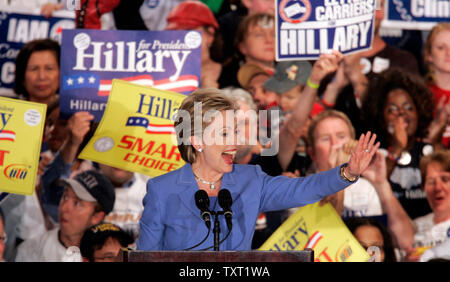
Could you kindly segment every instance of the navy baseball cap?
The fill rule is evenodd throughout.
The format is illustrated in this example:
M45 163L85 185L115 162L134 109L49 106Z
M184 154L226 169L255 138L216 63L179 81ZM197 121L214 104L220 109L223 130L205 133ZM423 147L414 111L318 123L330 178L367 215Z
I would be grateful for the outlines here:
M77 174L74 178L70 179L64 179L63 181L72 188L77 197L84 201L93 202L98 202L102 206L105 213L107 214L113 210L115 199L115 189L112 183L107 177L100 173L94 170L90 170Z
M287 92L293 88L298 85L305 85L311 73L312 69L311 64L307 61L281 61L276 66L274 75L264 82L263 87L267 90L274 92L278 94L282 94Z

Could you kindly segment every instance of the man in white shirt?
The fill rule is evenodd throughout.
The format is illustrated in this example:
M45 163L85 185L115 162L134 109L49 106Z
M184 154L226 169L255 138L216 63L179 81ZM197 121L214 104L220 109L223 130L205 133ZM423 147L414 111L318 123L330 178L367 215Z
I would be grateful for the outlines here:
M16 261L33 262L31 261L58 262L62 261L69 247L74 246L79 247L81 238L85 230L90 227L101 222L105 217L114 207L115 197L114 187L107 177L98 172L93 170L89 170L79 174L73 178L64 180L65 188L58 209L59 227L37 235L25 241L19 246Z

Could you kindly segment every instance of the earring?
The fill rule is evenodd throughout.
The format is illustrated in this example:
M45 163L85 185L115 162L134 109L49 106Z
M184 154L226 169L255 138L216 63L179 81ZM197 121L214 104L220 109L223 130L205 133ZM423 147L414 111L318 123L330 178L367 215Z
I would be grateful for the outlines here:
M201 153L203 150L203 148L199 148L198 151L199 152Z

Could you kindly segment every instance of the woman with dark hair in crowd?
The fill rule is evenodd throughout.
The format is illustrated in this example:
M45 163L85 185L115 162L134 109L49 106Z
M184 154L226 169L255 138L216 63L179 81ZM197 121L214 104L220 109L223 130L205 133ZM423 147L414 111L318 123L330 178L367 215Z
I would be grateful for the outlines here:
M32 40L22 47L16 59L15 84L14 91L20 98L34 102L43 103L48 104L54 100L59 90L60 52L60 47L57 41L49 39Z
M421 188L421 182L419 163L422 156L429 154L433 150L432 146L422 141L427 135L428 128L433 118L434 101L431 93L420 77L413 76L403 71L396 69L392 69L384 72L378 77L372 80L364 99L361 112L364 125L377 134L387 159L387 174L392 188L403 207L412 219L430 213L430 208L427 202L426 197Z
M363 217L354 217L346 220L345 222L347 226L351 232L359 242L369 253L372 257L374 262L397 262L396 258L393 245L392 239L386 228L382 223L377 220L373 218Z

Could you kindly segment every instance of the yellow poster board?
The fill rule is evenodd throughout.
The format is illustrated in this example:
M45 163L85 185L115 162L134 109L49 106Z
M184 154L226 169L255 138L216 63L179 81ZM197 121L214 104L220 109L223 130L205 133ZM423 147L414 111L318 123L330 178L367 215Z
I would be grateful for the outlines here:
M269 238L260 248L260 250L284 251L303 250L306 248L314 249L315 262L366 262L370 258L368 254L350 232L333 207L329 203L319 207L319 203L314 203L300 208L283 223Z
M174 126L174 116L186 96L178 93L138 85L124 81L114 79L106 108L101 121L93 136L80 154L79 158L86 159L118 168L155 177L180 168L185 164L178 150Z
M8 98L0 97L0 190L6 192L25 195L32 195L35 190L35 185L39 162L40 153L47 106L43 104Z

